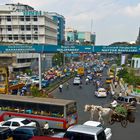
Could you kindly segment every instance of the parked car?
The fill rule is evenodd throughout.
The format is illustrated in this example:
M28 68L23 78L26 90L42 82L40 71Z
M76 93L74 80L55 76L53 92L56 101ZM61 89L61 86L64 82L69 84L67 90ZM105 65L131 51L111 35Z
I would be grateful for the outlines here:
M135 97L129 96L118 96L120 97L116 97L118 98L116 99L118 103L124 103L129 104L136 107L137 105L137 101Z
M106 92L105 88L98 88L96 92L95 90L95 96L100 97L106 97L107 96L107 92Z
M6 127L0 127L0 140L13 140L12 132L10 128Z
M49 80L42 80L41 84L42 86L42 88L44 88L48 86L49 86Z
M96 140L106 140L106 136L103 128L99 127L97 127L86 125L76 125L69 127L66 132L64 136L64 138L69 138L71 140L93 140L91 139Z
M36 126L36 123L35 122L31 122L31 121L25 118L11 118L13 119L8 119L10 120L0 122L0 127L8 127L12 130L13 130L21 126Z
M73 85L77 85L81 84L81 80L80 77L75 77L73 83Z
M111 140L112 134L111 128L105 128L100 122L94 121L88 121L86 122L82 125L87 125L96 127L100 127L103 128L106 136L106 140Z
M28 126L23 126L16 128L13 132L13 140L29 140L34 136L38 136L42 135L42 134L39 128L38 127Z

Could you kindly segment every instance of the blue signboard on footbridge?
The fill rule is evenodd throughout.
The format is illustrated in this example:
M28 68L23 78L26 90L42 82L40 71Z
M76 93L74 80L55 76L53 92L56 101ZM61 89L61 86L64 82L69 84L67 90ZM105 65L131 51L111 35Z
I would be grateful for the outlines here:
M56 45L49 45L39 44L27 45L21 44L19 45L0 45L0 53L53 53L60 52L64 53L67 52L72 53L70 52L77 53L109 53L140 53L140 46L108 46L89 46L73 45L62 46Z

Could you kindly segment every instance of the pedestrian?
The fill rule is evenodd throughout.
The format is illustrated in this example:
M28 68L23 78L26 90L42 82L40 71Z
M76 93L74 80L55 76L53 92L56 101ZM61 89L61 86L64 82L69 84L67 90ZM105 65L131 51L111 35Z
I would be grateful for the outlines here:
M115 88L117 88L118 82L116 80L115 82L114 85L115 83Z
M63 85L61 83L59 86L59 91L62 92Z
M119 95L119 97L122 97L122 92L120 92Z
M87 77L85 81L87 86L88 82L89 84L89 79Z

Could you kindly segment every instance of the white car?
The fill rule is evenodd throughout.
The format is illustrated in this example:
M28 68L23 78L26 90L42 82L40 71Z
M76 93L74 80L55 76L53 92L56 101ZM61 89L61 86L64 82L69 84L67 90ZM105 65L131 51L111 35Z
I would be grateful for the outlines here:
M106 97L107 95L107 93L105 89L104 88L100 88L96 91L95 92L95 96L100 97Z
M106 140L111 140L112 134L111 128L104 128L104 126L101 126L103 125L99 122L95 121L88 121L86 122L82 125L87 125L97 127L102 127L104 130L106 136Z
M81 84L81 80L80 77L75 77L73 83L74 85L78 85Z
M23 118L11 118L13 119L8 119L10 120L0 122L0 127L8 127L12 130L14 130L19 127L22 126L32 126L36 127L36 123L28 120L29 119Z

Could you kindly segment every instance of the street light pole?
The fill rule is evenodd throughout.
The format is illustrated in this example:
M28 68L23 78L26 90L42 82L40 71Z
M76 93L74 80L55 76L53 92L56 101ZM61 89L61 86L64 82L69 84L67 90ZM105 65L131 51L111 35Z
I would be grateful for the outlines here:
M41 81L42 83L42 75L41 62L41 53L39 53L38 62L39 60L39 90L43 89L42 88Z

